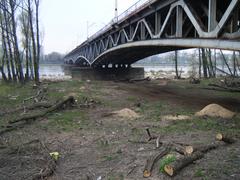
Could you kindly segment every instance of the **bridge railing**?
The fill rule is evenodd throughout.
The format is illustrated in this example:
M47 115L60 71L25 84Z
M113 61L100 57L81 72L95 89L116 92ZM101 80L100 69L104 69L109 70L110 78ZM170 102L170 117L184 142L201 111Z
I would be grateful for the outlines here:
M88 41L90 41L94 39L100 35L101 34L102 34L112 27L113 24L120 22L126 18L130 15L143 7L148 4L150 4L154 1L156 0L140 0L138 1L125 11L119 15L120 16L114 18L105 26L94 34L89 38L88 37Z

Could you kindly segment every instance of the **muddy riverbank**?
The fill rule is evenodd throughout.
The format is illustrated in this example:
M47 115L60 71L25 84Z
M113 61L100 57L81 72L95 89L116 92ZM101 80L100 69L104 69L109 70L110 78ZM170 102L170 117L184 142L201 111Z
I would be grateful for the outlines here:
M163 142L179 142L187 144L206 144L215 141L215 135L220 132L229 134L239 139L240 130L240 93L235 93L215 91L203 89L211 80L206 80L197 85L189 84L189 80L158 80L130 83L126 83L107 81L88 81L72 80L55 82L43 81L41 86L46 89L44 97L47 102L54 103L63 97L74 96L78 105L71 108L61 109L33 121L28 121L24 126L0 135L0 180L17 179L31 179L35 175L44 170L49 162L49 152L59 152L59 156L52 175L46 179L101 179L134 179L138 180L143 179L143 172L147 158L158 152L154 142L146 143L135 143L146 141L148 137L145 128L149 128L152 134L160 136ZM160 160L154 167L153 173L150 179L239 179L240 153L240 142L238 141L232 145L221 147L208 153L201 159L179 172L174 178L170 178L160 170ZM7 125L9 121L25 115L31 110L24 110L4 115L4 112L21 107L24 100L37 94L39 89L33 88L33 84L28 84L24 86L0 83L0 90L0 120L0 131ZM200 117L193 116L197 112L210 103L216 103L236 113L235 117L231 119ZM163 118L170 115L174 116L189 117L186 119L169 119ZM25 102L25 106L34 103L34 99ZM37 139L41 143L25 144ZM42 110L36 109L35 113ZM124 113L119 115L115 112ZM84 104L88 106L79 106Z

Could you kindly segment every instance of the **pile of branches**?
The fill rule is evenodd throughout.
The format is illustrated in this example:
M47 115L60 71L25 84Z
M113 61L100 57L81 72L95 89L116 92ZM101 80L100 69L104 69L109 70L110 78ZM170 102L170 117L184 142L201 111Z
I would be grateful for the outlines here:
M37 180L44 179L51 176L56 171L57 163L58 159L51 156L51 152L48 146L44 142L39 139L33 139L31 141L15 145L0 148L0 164L7 164L0 169L3 170L4 174L0 173L0 177L4 179L13 179L17 177L21 179L29 178L27 179ZM12 167L14 164L14 168Z
M146 141L146 143L154 140L156 141L156 149L159 151L155 154L154 154L147 159L143 172L143 177L147 178L151 176L155 165L156 165L159 160L165 157L169 154L173 152L179 154L180 158L178 158L174 161L169 164L164 165L164 171L168 176L172 177L176 175L184 168L198 160L204 157L205 154L222 146L232 144L236 142L236 140L230 136L226 135L220 133L216 135L216 139L214 142L207 144L191 145L183 143L175 142L161 142L160 140L160 136L152 136L149 129L146 129L147 133L149 137L148 141Z
M220 80L220 81L216 83L212 83L208 84L209 88L205 88L207 89L221 91L238 92L240 92L240 78L228 77L230 78L225 78L224 80Z

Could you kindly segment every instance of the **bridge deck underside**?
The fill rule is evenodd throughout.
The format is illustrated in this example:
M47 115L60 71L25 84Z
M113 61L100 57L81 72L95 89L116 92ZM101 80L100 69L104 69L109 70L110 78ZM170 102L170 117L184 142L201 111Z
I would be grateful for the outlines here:
M190 0L151 0L150 2L117 22L112 23L108 28L101 31L83 43L71 52L65 58L65 62L72 62L80 65L85 64L95 67L107 64L130 64L144 58L152 55L180 49L193 48L201 48L205 47L210 48L232 50L240 50L239 44L240 36L240 0L204 0L200 1Z

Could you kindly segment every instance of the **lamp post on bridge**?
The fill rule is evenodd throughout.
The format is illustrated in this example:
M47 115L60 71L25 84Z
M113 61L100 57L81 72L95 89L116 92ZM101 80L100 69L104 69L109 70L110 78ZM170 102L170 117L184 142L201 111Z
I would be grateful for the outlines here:
M114 18L117 23L118 21L118 0L115 0L115 18Z
M87 41L89 38L89 29L97 23L93 23L89 25L89 21L87 21Z

